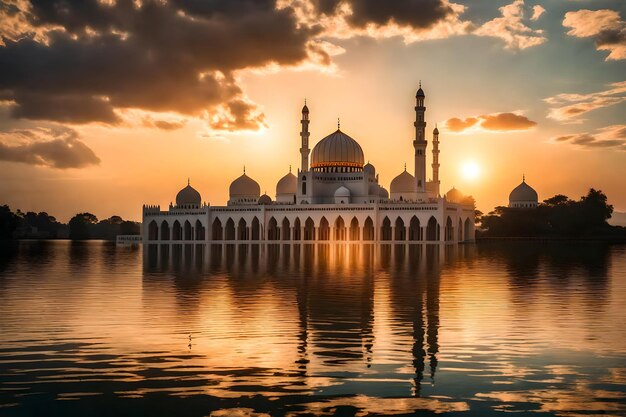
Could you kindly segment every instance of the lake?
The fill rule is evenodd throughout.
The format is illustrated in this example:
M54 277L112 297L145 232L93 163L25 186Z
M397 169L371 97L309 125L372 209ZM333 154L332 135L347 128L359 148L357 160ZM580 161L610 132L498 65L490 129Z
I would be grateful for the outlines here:
M520 416L555 416L626 415L626 246L580 243L505 242L464 245L305 244L299 245L155 245L136 248L118 247L108 242L25 241L0 244L0 416L225 416L400 415L501 416L504 411Z

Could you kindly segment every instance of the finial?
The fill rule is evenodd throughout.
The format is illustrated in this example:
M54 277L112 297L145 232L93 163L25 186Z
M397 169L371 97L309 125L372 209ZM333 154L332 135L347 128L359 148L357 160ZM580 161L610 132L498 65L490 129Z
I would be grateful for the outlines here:
M190 179L188 176L188 187L190 184Z
M340 119L338 116L337 122L338 130L340 129Z
M525 182L525 174L523 174L523 182Z
M307 103L306 101L306 98L304 98L304 103L305 107Z
M243 169L243 170L244 175L246 172L246 168L244 164Z
M419 80L419 88L421 88L422 87L421 80Z
M289 173L293 172L292 171L292 167L290 163L289 168Z
M404 163L404 171L406 171L406 163Z

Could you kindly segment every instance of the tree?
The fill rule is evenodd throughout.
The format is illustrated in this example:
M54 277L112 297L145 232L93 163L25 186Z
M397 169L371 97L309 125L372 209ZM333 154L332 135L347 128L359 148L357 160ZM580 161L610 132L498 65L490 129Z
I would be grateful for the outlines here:
M570 201L568 197L564 195L560 194L558 194L548 199L544 200L544 204L550 206L556 206L568 203Z
M76 240L89 239L91 236L93 227L98 221L97 217L90 213L86 212L84 213L80 213L76 215L69 221L70 235L70 239Z
M0 206L0 239L9 239L13 238L13 234L19 223L19 217L11 211L9 205Z

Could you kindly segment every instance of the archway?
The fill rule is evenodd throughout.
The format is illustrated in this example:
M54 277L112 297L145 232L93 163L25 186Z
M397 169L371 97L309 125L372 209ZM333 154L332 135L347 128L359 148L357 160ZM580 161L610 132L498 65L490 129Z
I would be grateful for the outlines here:
M238 223L237 232L237 240L247 240L249 239L249 235L247 225L245 219L241 218Z
M353 241L358 241L360 240L360 236L359 223L357 218L355 217L354 216L350 224L349 240Z
M179 221L177 220L176 220L173 225L172 230L172 240L182 240L182 229Z
M363 232L363 240L369 241L373 241L375 238L375 234L374 225L372 219L368 216L365 221L364 223Z
M305 222L304 235L304 240L315 240L315 229L313 220L312 220L309 216Z
M318 234L319 234L318 240L329 240L330 238L330 229L329 224L326 218L322 217L320 221L319 230Z
M445 234L445 241L449 241L453 240L453 236L454 232L453 225L451 218L448 216L446 221Z
M258 218L255 216L252 221L251 230L250 232L251 236L251 240L260 240L260 224Z
M236 235L235 230L235 226L234 222L232 218L229 218L226 223L225 234L225 240L235 240Z
M405 224L401 217L398 217L395 222L395 227L394 240L398 241L402 241L406 240L406 233Z
M192 234L192 228L191 224L187 219L184 224L183 231L183 239L186 240L191 240L193 239ZM221 223L220 226L221 228Z
M472 240L471 229L471 225L470 220L471 219L467 218L464 223L464 239L465 241L469 241Z
M463 241L463 226L462 221L463 220L459 219L457 231L458 235L457 241L459 241L459 242Z
M289 220L285 217L282 222L281 230L282 234L282 240L290 240L290 233L291 229L290 228L290 224Z
M270 240L279 240L279 230L278 228L276 219L273 217L271 217L268 223L267 230L267 239Z
M205 240L205 229L200 220L197 220L195 224L195 240Z
M336 220L334 225L335 231L334 235L335 240L344 241L346 240L346 230L345 223L342 217L340 215Z
M302 234L301 227L301 223L299 218L296 218L294 222L293 236L293 240L302 240Z
M216 218L213 223L212 228L212 240L222 240L223 238L223 229L221 221L217 218Z
M150 222L148 232L148 239L151 240L158 240L158 235L159 237L158 230L158 226L157 224L154 220Z
M380 240L386 241L391 240L392 236L392 231L390 219L387 217L385 217L382 224L381 231L381 238Z
M427 224L426 236L426 240L431 241L438 241L439 239L439 226L434 216L431 216Z
M170 229L168 224L164 219L161 225L161 240L170 240Z
M422 240L421 237L421 227L419 219L415 216L413 216L410 221L409 230L409 240L412 241L417 241Z

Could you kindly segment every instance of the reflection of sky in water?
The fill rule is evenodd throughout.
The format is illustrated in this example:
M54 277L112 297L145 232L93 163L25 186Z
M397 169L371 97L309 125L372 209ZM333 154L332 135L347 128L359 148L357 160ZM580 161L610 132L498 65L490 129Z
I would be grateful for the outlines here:
M23 242L17 246L3 246L0 265L0 415L138 415L307 415L402 415L416 411L486 416L509 412L555 415L624 415L626 379L626 250L622 247L606 247L595 244L520 244L465 246L411 245L151 246L139 251L101 243Z

